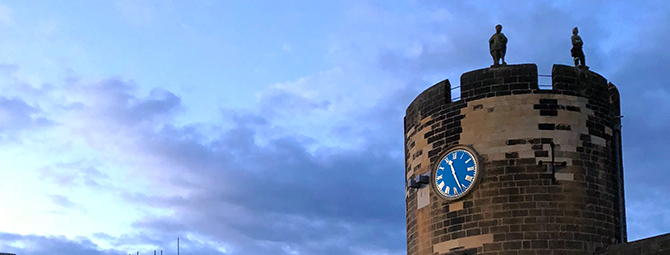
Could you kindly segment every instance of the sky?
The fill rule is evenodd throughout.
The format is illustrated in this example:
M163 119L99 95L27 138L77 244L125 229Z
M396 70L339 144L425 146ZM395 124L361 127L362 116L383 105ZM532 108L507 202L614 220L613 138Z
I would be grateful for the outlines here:
M539 74L550 74L553 63L571 65L571 28L578 26L588 66L618 87L622 98L625 189L629 241L670 232L670 177L666 170L670 165L670 71L670 4L666 1L380 1L352 0L332 1L138 0L0 1L0 250L20 254L146 254L156 250L175 255L179 237L181 254L281 255L286 254L389 255L406 254L405 229L403 119L406 107L422 90L447 78L455 88L462 73L492 65L486 42L499 23L509 40L506 58L508 64L537 63ZM540 78L541 85L551 81Z

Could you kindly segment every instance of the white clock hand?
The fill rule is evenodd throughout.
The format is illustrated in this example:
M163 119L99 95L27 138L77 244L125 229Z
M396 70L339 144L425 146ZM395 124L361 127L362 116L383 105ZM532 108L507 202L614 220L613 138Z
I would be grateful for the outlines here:
M452 175L453 175L458 187L459 187L459 190L463 190L460 183L459 182L455 172L455 170L453 166L453 162L449 160L447 162L450 166L451 167Z

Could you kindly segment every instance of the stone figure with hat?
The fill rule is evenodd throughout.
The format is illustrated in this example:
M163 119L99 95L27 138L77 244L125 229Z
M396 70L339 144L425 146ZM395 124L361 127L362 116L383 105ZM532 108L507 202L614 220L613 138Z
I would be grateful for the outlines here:
M582 47L583 49L583 42L581 38L578 34L578 28L574 27L572 31L573 33L572 37L571 38L572 44L573 46L571 50L571 57L572 55L574 61L575 67L584 68L588 69L588 68L585 64L585 57Z
M495 26L496 32L489 40L490 52L493 58L494 62L493 67L497 67L501 65L499 62L502 60L502 66L507 65L505 61L506 45L508 40L505 35L501 31L503 26L499 24Z

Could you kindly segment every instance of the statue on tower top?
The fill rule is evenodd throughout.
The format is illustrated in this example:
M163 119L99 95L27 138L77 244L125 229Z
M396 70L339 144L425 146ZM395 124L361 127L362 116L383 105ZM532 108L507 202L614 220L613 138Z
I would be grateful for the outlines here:
M582 49L583 47L583 42L581 38L578 34L578 28L574 27L572 31L573 33L572 37L571 38L572 44L573 46L571 50L571 57L572 55L574 61L575 67L578 67L588 69L588 68L585 64L585 56Z
M494 64L490 67L496 67L500 66L499 62L502 58L502 66L507 65L504 59L505 58L507 39L505 35L501 31L503 26L499 24L495 26L496 32L489 40L490 52L493 58Z

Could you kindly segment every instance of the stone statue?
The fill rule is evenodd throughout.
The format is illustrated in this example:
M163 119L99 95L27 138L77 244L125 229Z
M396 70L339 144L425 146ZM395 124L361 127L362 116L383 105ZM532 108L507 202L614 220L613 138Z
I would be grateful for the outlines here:
M572 44L573 46L571 50L571 54L573 58L575 66L575 67L586 68L587 68L585 64L585 56L582 49L583 45L583 42L581 38L578 34L578 29L579 28L575 27L572 29L573 34L571 38Z
M499 24L495 27L497 32L489 39L490 52L492 56L495 64L491 66L494 67L500 66L499 61L501 58L503 66L507 65L505 61L506 45L508 40L505 35L501 31L503 26Z

